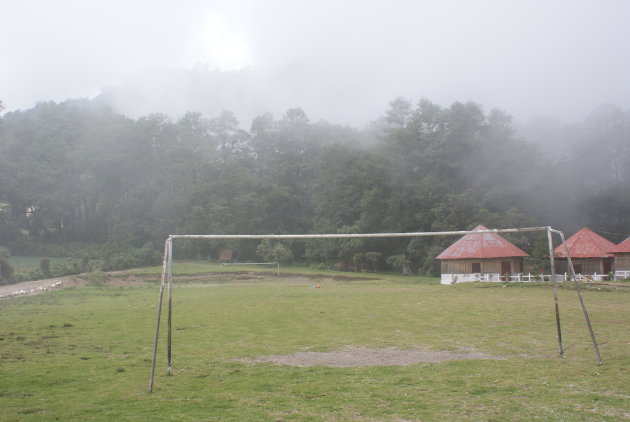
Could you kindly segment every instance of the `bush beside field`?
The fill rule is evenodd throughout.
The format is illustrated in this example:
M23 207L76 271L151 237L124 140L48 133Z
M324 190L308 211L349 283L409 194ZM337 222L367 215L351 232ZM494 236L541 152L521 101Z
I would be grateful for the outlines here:
M109 245L101 250L87 246L81 254L75 243L68 247L50 248L50 244L41 250L51 254L41 256L11 256L7 248L0 249L0 284L34 280L78 274L95 270L112 271L155 265L159 264L162 259L161 253L155 249L152 243L148 243L141 248L120 248L115 245Z

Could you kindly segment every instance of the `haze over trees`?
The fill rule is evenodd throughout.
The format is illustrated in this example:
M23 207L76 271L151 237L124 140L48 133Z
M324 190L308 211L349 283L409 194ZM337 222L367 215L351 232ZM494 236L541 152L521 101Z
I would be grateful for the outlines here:
M6 113L0 120L0 244L14 254L51 254L74 242L92 245L96 255L133 248L138 256L161 244L169 234L347 233L466 230L481 222L489 227L549 225L571 232L584 225L610 233L630 233L630 113L612 105L600 106L581 124L532 127L526 132L537 139L520 139L507 113L497 110L485 111L479 104L457 102L446 108L425 99L413 102L398 97L384 110L383 117L363 130L311 120L301 108L288 109L282 116L260 114L245 131L230 110L211 117L192 112L175 121L160 113L133 119L116 113L96 101L70 100L62 103L44 102L28 110ZM293 259L318 263L343 261L350 267L359 263L365 268L411 265L412 271L432 272L433 258L449 239L375 240L294 243L285 245ZM256 257L256 245L210 242L203 245L188 244L181 249L186 256L216 256L218 248L227 246L240 250L242 260Z

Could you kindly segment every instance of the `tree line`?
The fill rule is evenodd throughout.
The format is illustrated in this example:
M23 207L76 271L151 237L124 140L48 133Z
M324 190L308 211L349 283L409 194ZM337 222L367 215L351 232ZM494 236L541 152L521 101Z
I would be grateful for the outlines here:
M361 129L310 120L301 108L288 109L279 119L268 113L255 118L245 131L229 110L211 118L192 112L175 121L160 113L132 120L90 100L69 100L63 103L43 102L28 110L6 113L0 120L0 244L14 254L51 256L84 252L115 257L121 250L146 250L161 244L169 234L353 233L464 230L480 223L492 228L549 225L570 231L586 225L611 233L630 233L630 113L610 105L598 108L582 123L558 126L553 134L554 149L517 136L510 116L499 110L484 111L479 104L457 102L446 108L423 98L416 103L400 98L391 102L380 119ZM283 243L285 258L364 269L388 266L413 272L435 272L433 257L454 239L379 239ZM222 247L236 250L241 260L252 259L278 247L244 242L187 242L177 250L181 256L216 257ZM515 237L514 241L530 252L536 248L536 239Z

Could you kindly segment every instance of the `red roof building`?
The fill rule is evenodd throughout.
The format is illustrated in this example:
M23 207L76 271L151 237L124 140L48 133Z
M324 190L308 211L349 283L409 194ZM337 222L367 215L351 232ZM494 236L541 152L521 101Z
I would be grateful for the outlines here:
M607 274L612 271L613 261L613 256L610 252L616 245L591 230L587 228L582 229L565 241L574 266L576 274ZM556 258L556 272L560 273L569 272L564 243L554 249L554 254Z
M500 281L502 276L523 272L523 258L529 255L496 233L471 233L465 235L435 257L441 261L442 284L451 284L464 281ZM478 231L488 230L485 226L479 225L472 230Z
M613 254L614 258L615 280L630 278L630 238L629 238L617 245L609 251Z
M467 234L454 243L437 256L436 259L445 260L472 259L492 258L513 257L525 257L529 255L502 237L495 233L480 233L478 234ZM472 230L477 231L488 230L485 226L479 225Z
M625 240L608 251L614 255L620 253L626 253L630 254L630 237Z
M565 241L568 248L571 258L612 258L611 249L615 248L615 244L602 237L588 228L583 228ZM556 257L560 257L567 258L563 244L555 248L554 253Z

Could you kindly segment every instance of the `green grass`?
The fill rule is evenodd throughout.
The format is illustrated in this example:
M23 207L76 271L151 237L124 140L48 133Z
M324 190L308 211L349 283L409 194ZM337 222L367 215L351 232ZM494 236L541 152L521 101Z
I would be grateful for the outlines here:
M575 292L564 288L559 293L566 357L558 358L552 292L549 286L529 287L474 284L441 286L389 278L352 281L294 281L288 276L260 281L234 282L197 287L176 281L173 296L173 377L166 373L164 324L160 338L154 393L147 392L158 296L157 286L128 288L101 286L63 289L32 297L0 299L0 421L74 420L335 421L442 421L449 420L474 421L618 421L630 418L630 291L584 291L584 296L601 349L604 366L597 365ZM234 359L300 351L331 351L347 345L408 348L424 346L437 350L472 349L501 357L505 360L464 360L399 366L382 366L353 368L299 367L244 363ZM312 289L314 282L322 283L323 289Z

